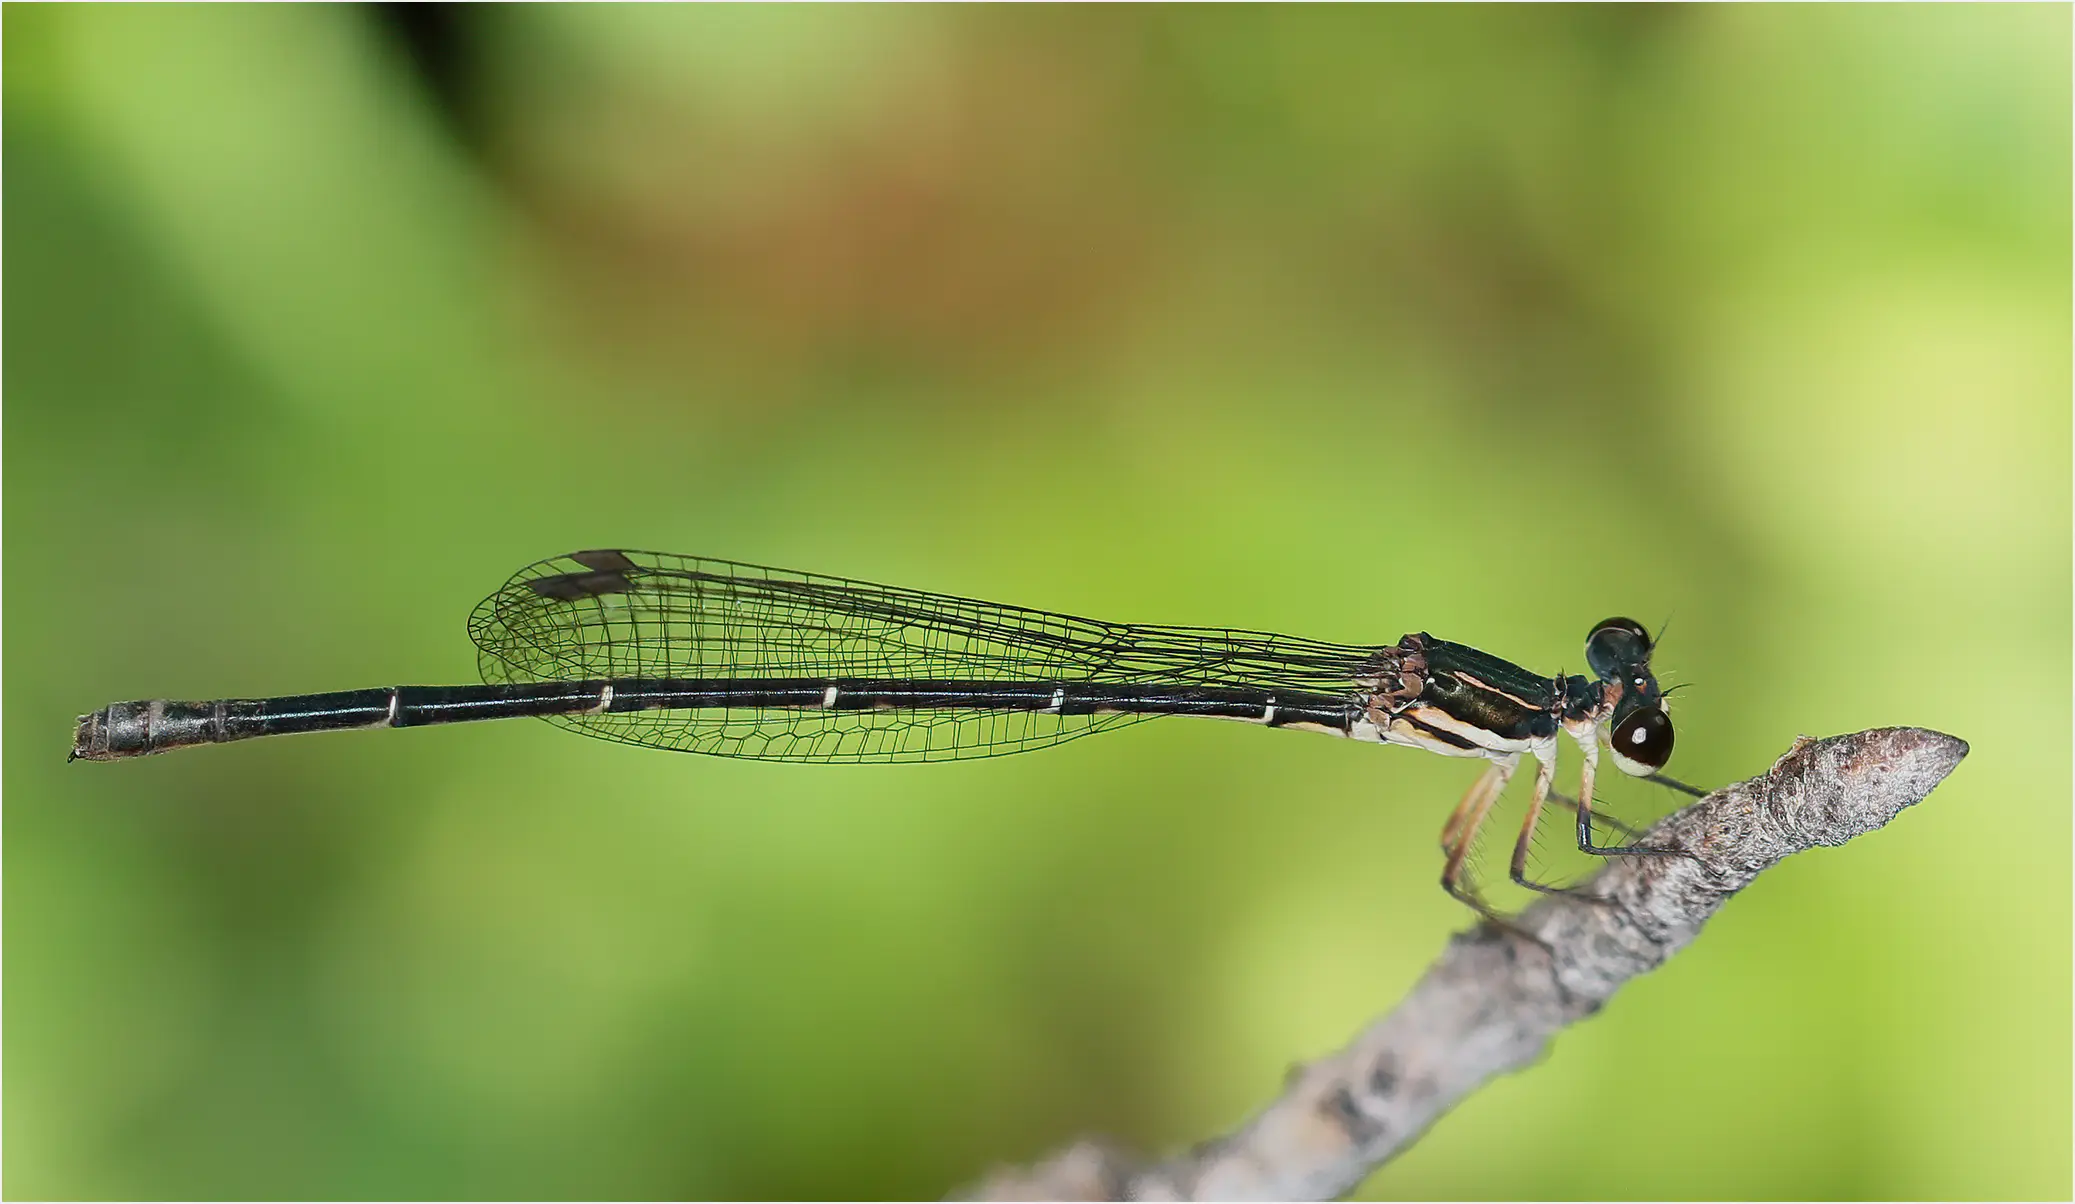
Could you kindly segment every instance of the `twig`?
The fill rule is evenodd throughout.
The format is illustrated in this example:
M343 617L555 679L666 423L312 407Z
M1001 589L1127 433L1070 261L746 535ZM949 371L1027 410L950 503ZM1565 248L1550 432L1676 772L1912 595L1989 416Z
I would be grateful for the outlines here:
M1707 919L1760 872L1794 853L1847 840L1881 826L1928 794L1969 751L1965 741L1925 729L1893 728L1796 743L1766 774L1715 792L1657 824L1644 840L1683 849L1686 857L1615 858L1585 885L1596 900L1565 896L1544 899L1517 918L1518 932L1484 925L1459 934L1396 1010L1372 1024L1341 1051L1291 1071L1281 1095L1238 1129L1169 1161L1147 1164L1100 1143L1083 1142L1028 1168L1004 1169L968 1189L964 1199L1325 1199L1343 1195L1414 1140L1447 1110L1492 1077L1530 1065L1559 1030L1593 1014L1628 980L1653 969L1691 942Z

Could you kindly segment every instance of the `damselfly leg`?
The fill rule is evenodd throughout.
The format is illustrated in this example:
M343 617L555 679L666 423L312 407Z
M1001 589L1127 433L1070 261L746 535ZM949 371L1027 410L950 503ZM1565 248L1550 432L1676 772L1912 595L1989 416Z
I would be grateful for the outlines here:
M1463 882L1465 865L1479 827L1514 772L1519 758L1515 756L1495 759L1471 786L1444 827L1442 835L1443 848L1447 855L1441 880L1442 887L1451 896L1476 910L1488 920L1505 924L1505 918L1488 904L1474 886Z
M1605 846L1594 843L1592 825L1592 803L1598 759L1597 741L1587 738L1579 741L1584 755L1576 810L1577 820L1577 843L1581 851L1597 856L1682 856L1686 851L1677 848L1636 844ZM1631 833L1629 840L1639 838ZM1523 845L1528 838L1524 832ZM1516 863L1521 854L1516 852Z
M1591 814L1589 822L1614 833L1630 843L1642 838L1642 831L1621 821L1604 811L1594 810ZM1548 802L1575 815L1578 811L1577 801L1574 797L1553 789L1549 793Z
M1532 841L1544 803L1548 796L1555 765L1553 749L1547 752L1537 748L1537 772L1525 818L1514 848L1510 868L1510 878L1516 885L1545 894L1577 895L1591 898L1588 893L1569 887L1555 886L1530 880L1526 875L1527 861ZM1582 788L1576 808L1584 823L1590 825L1589 790L1589 784Z

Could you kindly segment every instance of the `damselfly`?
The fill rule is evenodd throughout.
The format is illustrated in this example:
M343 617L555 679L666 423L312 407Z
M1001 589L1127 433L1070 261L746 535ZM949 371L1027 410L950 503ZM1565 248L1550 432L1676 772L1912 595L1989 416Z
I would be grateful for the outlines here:
M1592 807L1600 741L1622 771L1699 793L1660 775L1673 750L1673 728L1649 664L1654 644L1640 623L1616 617L1593 626L1585 643L1592 676L1544 677L1473 648L1416 633L1383 647L1341 645L1244 630L1112 623L818 575L670 554L596 549L529 565L477 607L468 622L485 685L391 687L272 698L116 703L79 719L71 758L104 761L267 735L537 716L590 736L678 751L791 762L905 762L974 758L1026 751L1162 715L1204 716L1404 746L1490 762L1443 828L1444 888L1488 914L1463 872L1475 834L1525 754L1536 760L1535 783L1510 868L1516 883L1547 892L1524 873L1533 832L1550 790L1560 732L1580 746L1584 761L1575 804L1579 848L1597 855L1667 853L1659 848L1595 844Z

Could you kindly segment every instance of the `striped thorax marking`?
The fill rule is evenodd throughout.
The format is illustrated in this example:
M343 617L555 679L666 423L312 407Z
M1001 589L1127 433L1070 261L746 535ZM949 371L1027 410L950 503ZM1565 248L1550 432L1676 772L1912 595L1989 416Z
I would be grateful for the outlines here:
M1478 749L1499 753L1516 753L1525 751L1533 745L1530 738L1505 736L1476 723L1459 718L1442 707L1416 703L1399 714L1398 718L1418 728L1430 738L1447 742L1452 737Z
M1453 675L1457 681L1476 690L1482 691L1525 709L1538 711L1548 709L1548 700L1533 700L1522 697L1461 670L1456 670Z
M1371 725L1379 742L1420 749L1441 755L1455 757L1492 757L1508 755L1436 724L1432 708L1417 708L1391 716L1385 723Z

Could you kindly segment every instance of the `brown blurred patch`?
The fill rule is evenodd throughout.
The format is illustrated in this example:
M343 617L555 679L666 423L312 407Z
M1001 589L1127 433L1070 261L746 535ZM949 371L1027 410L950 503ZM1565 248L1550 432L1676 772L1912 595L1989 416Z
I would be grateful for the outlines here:
M929 70L887 84L849 113L817 115L804 133L795 123L779 137L741 114L688 108L681 97L645 96L623 84L602 84L579 100L603 136L642 161L638 185L564 171L525 157L525 131L516 132L516 182L543 234L552 298L546 324L603 369L721 388L706 404L769 403L827 374L916 375L961 385L1046 371L1090 357L1131 315L1148 276L1160 270L1163 201L1157 175L1142 169L1130 62L1099 39L1048 40L998 20L957 23L951 50Z

